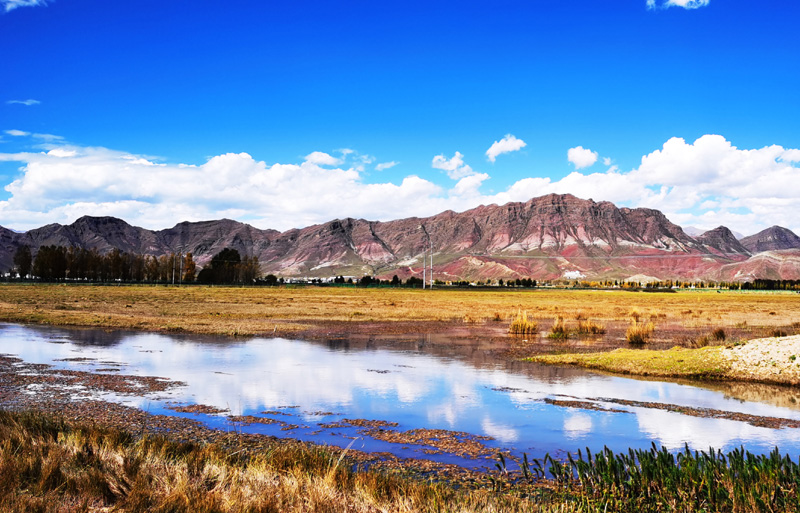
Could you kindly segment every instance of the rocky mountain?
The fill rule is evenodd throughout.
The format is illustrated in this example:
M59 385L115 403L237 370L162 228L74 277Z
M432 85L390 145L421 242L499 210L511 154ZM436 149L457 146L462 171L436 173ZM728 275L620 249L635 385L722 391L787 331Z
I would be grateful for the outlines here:
M767 251L776 251L794 249L800 249L800 238L790 230L777 226L773 226L755 234L744 238L739 242L751 252L756 253Z
M42 245L77 246L104 252L116 247L126 252L159 255L171 252L192 252L200 266L225 247L235 248L241 255L258 256L263 272L287 277L296 276L318 277L374 275L388 279L396 273L401 279L422 275L422 257L433 250L434 276L443 280L515 278L555 279L566 276L584 276L588 279L621 279L640 274L666 279L719 279L737 274L736 266L751 259L753 251L723 226L693 238L655 209L617 207L613 203L579 199L571 195L550 195L523 202L482 206L460 213L448 211L426 218L410 218L384 222L348 218L284 232L263 230L232 220L181 223L169 229L154 231L136 227L112 217L84 217L69 225L52 224L22 234L0 229L0 269L10 267L15 249L25 243L35 251ZM752 269L740 272L742 279L751 279ZM791 275L792 261L781 272Z
M723 255L733 255L750 254L749 250L745 247L727 227L720 226L696 237L695 240L701 243L715 252L719 251Z

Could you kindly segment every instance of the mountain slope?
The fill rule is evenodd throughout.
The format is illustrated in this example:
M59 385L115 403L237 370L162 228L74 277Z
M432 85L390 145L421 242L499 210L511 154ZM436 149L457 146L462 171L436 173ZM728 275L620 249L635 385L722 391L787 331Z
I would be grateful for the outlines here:
M613 203L579 199L573 196L551 194L524 202L482 206L463 212L446 211L427 218L409 218L383 222L348 218L284 232L260 229L230 219L180 223L171 228L156 231L135 227L117 218L84 216L70 225L51 224L25 233L0 230L0 266L10 268L15 248L27 243L35 251L42 245L76 246L105 252L115 248L132 253L160 255L171 252L192 252L200 266L225 247L232 247L244 256L258 256L263 272L284 276L328 277L337 275L358 276L369 274L389 278L396 273L399 277L422 276L422 255L434 251L434 277L445 280L514 278L555 279L566 275L600 279L622 279L639 273L664 279L709 279L737 273L724 271L751 258L751 251L724 226L692 238L658 211L644 208L618 208ZM766 266L789 275L795 258L787 266ZM764 235L758 241L777 239L778 235ZM784 241L792 238L780 231ZM752 276L750 268L741 276ZM753 269L767 269L754 264Z
M744 238L740 241L745 248L754 253L769 251L776 251L792 249L800 249L800 237L788 229L778 226L773 226L755 234Z

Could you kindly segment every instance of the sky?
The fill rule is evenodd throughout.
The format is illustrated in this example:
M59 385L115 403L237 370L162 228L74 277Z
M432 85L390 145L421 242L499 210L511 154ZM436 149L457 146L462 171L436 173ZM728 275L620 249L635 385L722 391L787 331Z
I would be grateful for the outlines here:
M184 221L231 218L262 228L285 230L347 217L388 220L528 199L550 193L570 193L581 198L662 210L674 223L708 229L723 225L747 235L776 224L800 233L800 31L800 3L786 0L499 0L492 2L451 1L205 1L0 0L0 226L22 231L52 223L70 223L84 215L112 215L146 228L163 229Z

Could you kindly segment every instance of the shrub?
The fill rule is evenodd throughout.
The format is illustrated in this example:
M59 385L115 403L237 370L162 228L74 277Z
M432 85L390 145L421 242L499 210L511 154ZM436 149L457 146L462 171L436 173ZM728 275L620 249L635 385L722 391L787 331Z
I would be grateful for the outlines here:
M717 328L711 331L711 338L716 341L725 341L726 339L726 334L723 328Z

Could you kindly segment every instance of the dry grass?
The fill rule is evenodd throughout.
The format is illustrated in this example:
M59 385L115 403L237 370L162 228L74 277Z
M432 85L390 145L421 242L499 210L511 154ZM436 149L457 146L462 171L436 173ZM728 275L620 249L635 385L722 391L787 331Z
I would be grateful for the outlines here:
M0 284L0 321L164 331L178 331L230 335L250 335L295 332L331 323L462 322L467 318L489 323L498 317L497 313L522 310L536 318L586 316L601 322L645 317L644 312L655 312L659 323L691 321L696 329L731 328L737 325L787 327L800 318L800 303L796 294L689 291L674 293L652 293L585 290L442 290L311 287L240 288L220 287L111 286Z
M550 503L547 497L537 503L508 493L498 493L490 489L458 490L447 484L437 484L388 472L350 470L346 461L323 448L277 445L269 451L246 456L242 452L211 444L202 445L175 442L159 437L136 438L122 431L94 426L76 426L36 413L11 413L0 411L0 511L38 511L81 512L99 511L142 512L395 512L462 511L466 512L579 511L574 507Z
M518 314L512 322L509 328L509 333L517 335L527 335L536 334L538 330L538 324L536 321L529 319L527 312L518 311Z
M632 344L643 344L647 343L655 330L655 325L651 322L641 322L634 320L630 325L626 331L626 340Z
M562 339L567 338L569 333L562 316L558 315L554 318L554 322L550 329L550 331L548 334L548 338L557 339Z
M606 331L603 325L589 319L584 320L579 320L576 331L579 334L593 335L604 334Z

